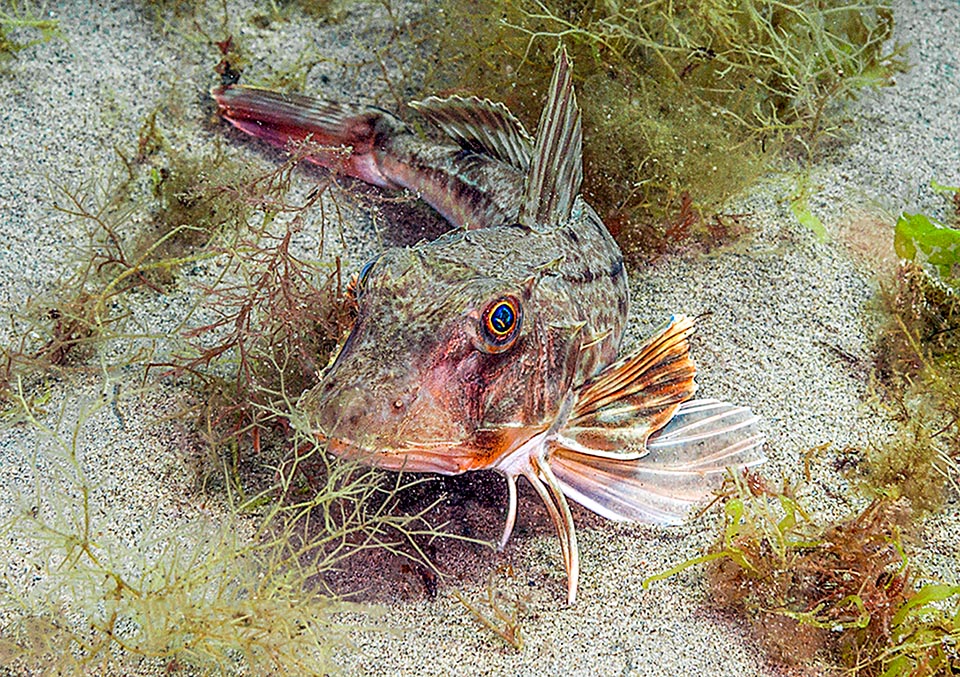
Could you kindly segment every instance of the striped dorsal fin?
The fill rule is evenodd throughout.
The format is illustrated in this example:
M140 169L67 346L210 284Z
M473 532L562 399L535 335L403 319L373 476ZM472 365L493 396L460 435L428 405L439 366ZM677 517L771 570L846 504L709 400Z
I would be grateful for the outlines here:
M521 123L503 104L475 97L463 97L455 95L447 98L429 97L421 101L411 102L409 105L455 140L462 148L492 157L510 165L523 172L528 172L533 146L533 140Z
M572 66L565 49L561 47L558 52L549 92L548 100L540 118L531 166L527 178L524 201L521 209L520 222L535 229L557 225L569 220L574 200L579 193L582 180L582 136L581 119L572 84Z

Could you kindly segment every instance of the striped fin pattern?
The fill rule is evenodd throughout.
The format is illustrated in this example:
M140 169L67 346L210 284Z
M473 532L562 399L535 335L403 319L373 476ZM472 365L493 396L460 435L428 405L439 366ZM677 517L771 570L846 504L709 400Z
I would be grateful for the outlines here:
M559 432L568 447L589 449L591 453L606 452L617 458L638 458L646 453L647 438L670 420L679 405L692 396L696 388L694 381L695 368L689 357L689 337L693 331L693 321L681 315L675 317L633 353L610 365L579 389L570 419Z
M569 220L574 200L580 192L582 180L582 136L581 119L572 84L572 66L565 49L560 48L550 86L548 100L540 118L532 163L528 175L520 222L534 229L557 225Z
M444 99L432 96L421 101L411 102L409 105L442 130L464 149L480 154L484 154L506 163L525 173L528 171L533 150L533 140L520 121L502 104L475 97L452 96Z

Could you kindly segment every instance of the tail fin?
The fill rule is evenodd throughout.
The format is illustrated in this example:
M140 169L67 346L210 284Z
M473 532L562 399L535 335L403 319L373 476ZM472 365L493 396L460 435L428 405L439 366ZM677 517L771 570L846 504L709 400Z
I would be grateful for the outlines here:
M285 94L264 89L236 85L215 87L211 92L222 116L238 129L273 145L284 147L291 143L307 141L317 145L305 159L309 161L384 188L399 188L396 184L383 174L377 165L374 151L381 138L407 133L406 127L401 121L385 111L369 106L339 103L293 94Z
M668 424L652 435L645 445L650 452L640 458L619 457L608 452L595 453L577 444L575 449L567 448L562 437L551 445L549 464L560 488L565 495L608 519L663 524L676 524L683 521L691 507L721 485L727 468L741 469L762 463L765 459L761 449L765 437L757 428L758 417L747 408L709 399L698 399L682 403Z

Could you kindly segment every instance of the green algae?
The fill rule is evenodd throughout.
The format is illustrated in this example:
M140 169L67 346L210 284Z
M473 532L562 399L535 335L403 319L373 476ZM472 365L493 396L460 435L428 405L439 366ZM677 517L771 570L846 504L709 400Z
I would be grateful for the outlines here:
M115 532L115 513L87 469L98 449L84 449L78 441L108 405L98 398L66 398L60 411L38 413L20 392L19 403L22 419L41 440L33 460L36 488L24 495L14 515L0 522L0 537L29 545L23 563L35 572L33 584L22 586L5 576L0 587L0 661L8 669L40 674L138 674L158 670L170 674L330 674L333 652L352 647L350 635L358 629L378 631L375 609L340 599L321 590L315 581L361 551L375 548L398 552L402 541L437 534L422 514L396 514L389 506L410 482L406 480L385 484L376 470L349 463L332 463L315 441L302 435L293 437L298 451L278 469L276 482L240 504L228 493L226 510L215 520L204 518L202 512L172 528L153 517L146 518L133 545ZM323 466L326 474L318 489L305 494L299 487L302 463ZM66 412L77 405L81 412L75 416Z
M6 0L0 3L0 64L4 59L16 58L18 53L35 45L62 37L58 21L41 17L42 11L34 7L28 2L20 2L16 0Z
M908 500L889 497L876 498L864 509L836 521L817 521L811 516L796 486L785 482L780 490L772 490L755 475L736 481L725 505L723 534L708 552L644 580L645 587L695 565L706 565L711 603L749 619L772 659L790 664L807 664L818 656L842 665L848 674L869 677L901 675L954 675L960 668L957 641L960 637L960 586L933 582L918 585L908 554L912 549L913 513Z
M960 289L960 229L952 227L924 214L911 214L904 212L898 219L895 227L894 244L897 255L904 260L924 263L934 268L940 280L953 287Z
M792 147L813 155L821 139L837 134L847 121L842 103L866 88L888 84L904 64L900 47L887 45L893 29L893 9L883 3L808 2L670 2L658 0L645 3L487 0L473 4L438 2L423 13L422 37L436 48L427 63L423 91L455 90L503 101L531 126L535 122L550 74L553 50L561 40L573 55L585 133L585 194L628 250L656 251L671 244L669 227L688 200L700 221L721 209L725 200L748 185L778 152ZM701 227L690 233L704 240L714 236Z

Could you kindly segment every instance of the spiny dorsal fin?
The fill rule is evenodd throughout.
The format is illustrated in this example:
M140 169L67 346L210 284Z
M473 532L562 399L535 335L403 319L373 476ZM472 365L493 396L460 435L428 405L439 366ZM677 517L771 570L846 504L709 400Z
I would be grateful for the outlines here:
M565 49L561 47L558 53L547 102L540 119L532 161L526 184L525 196L520 218L522 224L532 227L553 226L568 221L574 200L579 193L582 179L582 140L581 117L573 89L571 75L571 64Z
M488 155L509 164L523 172L528 172L533 146L533 140L521 123L503 104L474 97L455 96L442 99L432 96L420 101L408 104L454 139L464 149Z

